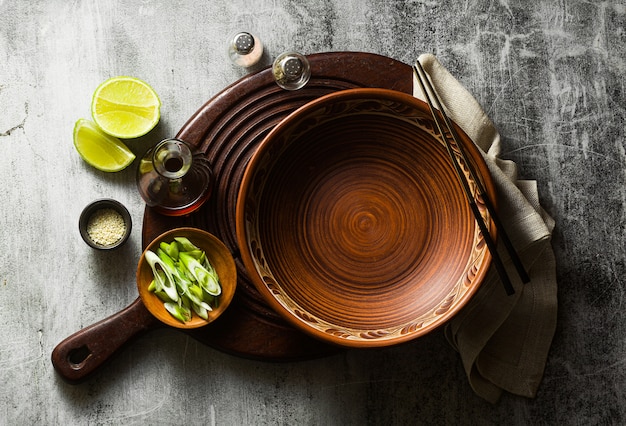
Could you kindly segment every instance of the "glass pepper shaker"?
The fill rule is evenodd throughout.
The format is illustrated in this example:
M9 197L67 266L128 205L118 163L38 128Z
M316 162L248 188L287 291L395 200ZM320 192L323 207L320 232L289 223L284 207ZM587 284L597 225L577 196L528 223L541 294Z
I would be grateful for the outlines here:
M194 153L189 145L184 141L172 138L163 140L152 148L148 150L140 162L137 173L137 187L146 204L162 214L170 216L180 216L191 213L199 208L209 197L212 191L214 180L212 169L208 160L202 153Z
M252 66L259 62L263 53L263 45L260 40L256 35L249 32L238 32L229 39L228 50L228 54L231 61L236 65L246 67Z
M309 80L311 76L310 64L306 57L296 52L287 52L278 56L273 63L272 70L275 81L282 88L288 90L297 90L305 86Z

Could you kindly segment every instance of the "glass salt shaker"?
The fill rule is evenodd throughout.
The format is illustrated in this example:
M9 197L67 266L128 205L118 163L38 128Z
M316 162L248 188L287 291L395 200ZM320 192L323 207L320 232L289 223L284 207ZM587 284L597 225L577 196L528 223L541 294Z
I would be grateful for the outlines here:
M146 204L159 213L170 216L181 216L191 213L201 207L211 194L214 181L214 177L210 163L203 154L193 152L191 147L184 141L172 138L163 140L152 148L148 150L140 162L137 173L137 187Z
M276 82L281 88L288 90L297 90L305 86L311 77L311 71L309 62L304 55L294 52L286 52L277 57L273 64L272 69L273 75Z
M263 45L259 38L256 35L249 32L239 32L230 37L228 47L228 54L231 61L236 65L244 67L249 67L258 63L263 53Z

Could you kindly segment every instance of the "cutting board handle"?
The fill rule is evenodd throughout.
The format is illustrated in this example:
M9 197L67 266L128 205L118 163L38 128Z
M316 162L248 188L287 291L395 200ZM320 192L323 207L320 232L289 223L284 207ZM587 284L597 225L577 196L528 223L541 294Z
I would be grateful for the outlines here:
M151 315L139 297L133 303L123 310L77 332L67 338L57 345L52 353L51 358L54 367L63 379L69 383L76 384L84 381L129 341L149 330L159 327L161 323Z

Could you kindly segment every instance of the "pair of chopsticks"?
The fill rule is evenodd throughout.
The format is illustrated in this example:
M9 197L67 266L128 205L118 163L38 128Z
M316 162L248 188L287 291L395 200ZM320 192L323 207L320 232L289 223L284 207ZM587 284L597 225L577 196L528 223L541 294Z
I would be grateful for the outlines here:
M458 135L444 110L443 106L422 66L418 60L413 69L425 97L438 130L445 143L450 159L453 164L458 178L466 195L475 218L489 250L498 273L508 295L513 295L515 291L504 265L497 251L496 244L491 236L477 205L456 154L444 129L448 132L457 148L476 186L477 193L482 199L492 219L502 241L508 253L522 282L527 283L530 279L504 228L482 183L468 158L463 146L459 141ZM435 102L434 106L431 95Z

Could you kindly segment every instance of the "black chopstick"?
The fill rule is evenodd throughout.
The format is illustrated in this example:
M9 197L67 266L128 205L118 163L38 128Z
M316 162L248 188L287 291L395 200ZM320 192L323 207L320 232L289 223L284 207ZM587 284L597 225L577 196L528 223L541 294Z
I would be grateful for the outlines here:
M450 158L454 166L457 176L460 181L478 225L492 256L493 261L502 282L508 295L514 294L515 292L507 272L497 251L496 245L491 236L471 192L470 188L441 122L441 118L436 113L437 108L453 140L475 183L477 192L482 199L499 233L500 238L508 252L522 283L528 283L530 279L504 228L482 183L468 158L463 146L459 141L459 137L444 110L443 106L420 63L416 61L413 70L415 74L429 106L432 115L441 136L444 141ZM435 107L428 92L429 90L437 104ZM425 84L429 87L427 92Z

